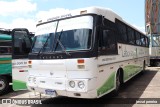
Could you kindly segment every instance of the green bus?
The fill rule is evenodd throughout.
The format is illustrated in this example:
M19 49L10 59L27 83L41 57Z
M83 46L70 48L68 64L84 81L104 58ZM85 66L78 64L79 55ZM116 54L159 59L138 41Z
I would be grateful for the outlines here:
M26 89L25 80L24 83L22 87L22 84L17 83L18 79L12 79L15 78L23 78L23 79L24 81L26 76L24 76L24 74L27 75L26 73L22 72L25 67L26 70L27 63L26 66L16 66L14 65L17 60L23 62L23 57L25 54L25 58L27 59L26 54L30 53L29 52L29 49L26 53L26 48L24 45L24 44L30 47L31 47L32 39L30 38L34 36L34 33L28 32L28 34L16 33L16 36L15 33L17 30L17 29L10 30L8 29L0 29L0 95L3 95L7 93L10 89L17 90ZM13 70L16 70L14 69L18 69L18 73L14 74ZM23 32L24 29L18 29L18 33L19 32ZM20 55L20 51L22 53L23 55ZM16 37L17 37L17 39L13 38ZM27 29L24 30L28 31ZM19 48L20 46L21 48L21 49ZM29 39L26 39L27 38ZM30 41L27 41L28 40ZM16 46L17 45L19 46ZM20 50L17 50L18 49ZM14 63L13 62L14 60ZM23 74L23 77L22 76Z

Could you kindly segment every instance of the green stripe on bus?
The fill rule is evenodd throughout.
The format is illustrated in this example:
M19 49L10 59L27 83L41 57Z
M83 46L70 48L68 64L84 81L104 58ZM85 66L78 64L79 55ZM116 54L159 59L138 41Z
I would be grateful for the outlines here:
M11 38L12 40L11 35L4 34L0 34L0 40L11 40Z
M0 64L0 74L11 74L12 72L12 64L10 63L6 63L8 64Z
M22 89L20 90L27 89L26 82L21 81L17 80L13 80L13 89L14 91L18 90Z
M97 91L98 96L105 93L110 90L114 88L115 78L115 72L113 72L108 79L107 81L106 79L106 81Z
M113 72L108 79L107 81L106 79L106 81L97 91L98 96L101 95L114 88L115 78L115 72ZM127 65L129 66L126 66L123 68L124 72L124 80L126 80L138 72L140 72L141 69L143 69L139 66L131 65Z
M0 58L0 61L8 60L12 60L12 58L10 57L6 58Z
M139 66L131 65L127 65L129 66L126 66L123 68L124 72L124 80L126 80L138 72L140 72L142 68Z

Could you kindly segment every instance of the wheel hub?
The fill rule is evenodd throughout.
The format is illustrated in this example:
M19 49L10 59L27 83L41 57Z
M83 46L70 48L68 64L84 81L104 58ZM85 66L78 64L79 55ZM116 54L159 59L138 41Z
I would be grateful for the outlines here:
M3 90L5 88L5 84L4 81L0 81L0 90Z

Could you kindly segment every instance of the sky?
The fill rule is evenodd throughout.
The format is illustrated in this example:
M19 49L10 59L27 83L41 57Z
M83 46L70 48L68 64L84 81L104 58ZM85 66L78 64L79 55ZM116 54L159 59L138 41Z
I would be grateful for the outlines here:
M144 9L145 1L143 0L0 0L0 28L6 28L10 29L17 28L28 28L30 32L35 32L36 24L37 20L41 19L42 18L47 17L67 11L76 9L81 8L93 6L103 7L112 9L115 12L119 15L126 21L137 28L143 32L145 32L145 17Z

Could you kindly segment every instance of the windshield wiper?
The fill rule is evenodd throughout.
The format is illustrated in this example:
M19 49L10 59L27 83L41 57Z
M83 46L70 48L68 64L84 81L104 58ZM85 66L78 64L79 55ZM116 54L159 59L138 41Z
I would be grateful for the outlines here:
M55 30L55 34L53 43L51 52L53 52L54 47L54 43L56 40L57 29L58 27L59 21L58 19L57 25Z
M39 56L41 51L43 50L45 46L48 41L48 40L51 36L51 33L46 40L43 46L39 51L37 55L38 56ZM56 27L55 32L57 31L59 21L57 21L57 23Z
M50 33L42 47L39 51L37 55L38 56L39 56L41 51L43 51L43 50L46 45L48 41L51 36L51 35Z
M63 28L62 31L61 31L59 36L56 40L56 43L54 51L55 52L58 46L58 42L59 44L63 50L66 54L67 55L69 55L70 57L70 55L66 50L64 46L60 40L61 38L62 32L63 34Z

